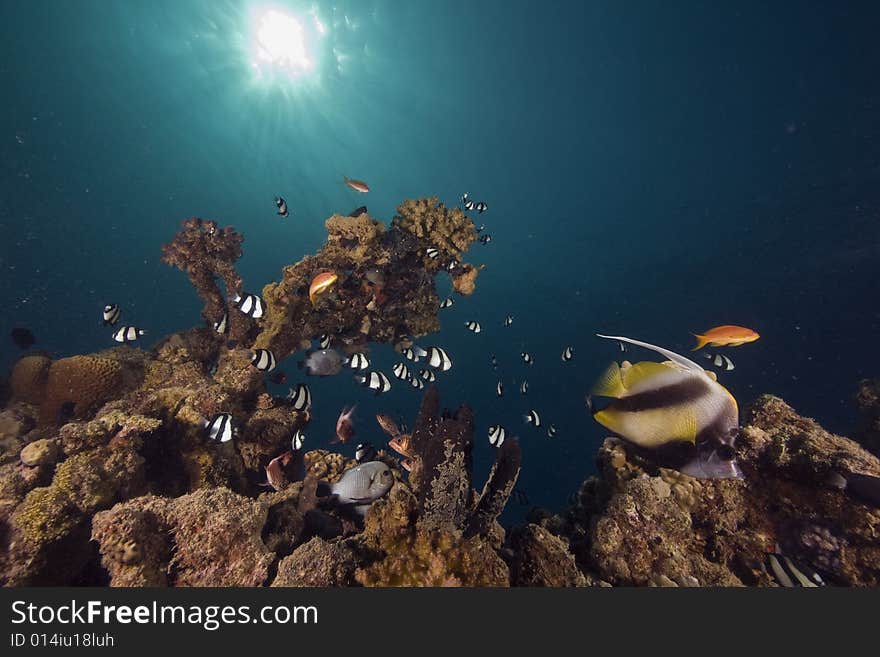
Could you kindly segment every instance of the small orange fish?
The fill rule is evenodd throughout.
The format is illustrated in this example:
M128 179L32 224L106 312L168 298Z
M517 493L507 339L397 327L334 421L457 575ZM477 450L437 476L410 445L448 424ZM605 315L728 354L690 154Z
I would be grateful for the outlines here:
M708 344L712 346L719 347L728 346L733 347L738 346L758 340L760 335L752 329L733 325L723 325L711 329L701 334L694 334L698 342L692 351L698 350Z
M339 442L346 443L356 434L353 426L352 415L357 405L350 408L344 408L338 418L336 426L336 436L330 444Z
M331 272L323 272L315 276L310 284L309 295L310 300L314 308L317 297L325 293L337 282L338 278L335 272L329 271Z
M400 431L396 423L388 414L376 414L376 419L382 429L390 436L394 438L400 435Z
M411 458L405 458L400 461L400 464L405 471L410 472L412 471L413 462Z
M356 191L362 193L366 193L370 191L370 189L367 183L359 180L351 179L347 177L344 177L344 182L347 186Z
M414 455L412 451L411 440L411 434L400 434L390 440L388 444L395 452L407 458L412 458Z

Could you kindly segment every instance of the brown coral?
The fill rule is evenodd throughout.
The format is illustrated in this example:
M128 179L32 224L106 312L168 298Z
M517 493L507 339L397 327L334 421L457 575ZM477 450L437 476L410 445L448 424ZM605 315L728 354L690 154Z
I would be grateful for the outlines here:
M162 261L185 272L205 304L202 311L203 318L210 323L217 322L228 310L226 302L217 284L215 277L223 279L228 295L242 291L242 281L235 268L235 263L241 256L241 245L244 239L231 225L220 229L215 221L193 217L182 221L182 228L175 236L173 240L162 247ZM228 316L230 336L240 341L248 331L249 325L243 314L231 311Z
M13 367L10 378L10 385L13 399L37 405L41 403L45 396L45 391L51 359L45 356L35 355L33 356L26 356L18 360Z
M74 356L53 362L49 369L45 395L45 399L40 408L40 422L45 425L54 424L73 418L85 418L102 404L119 395L123 380L122 367L117 361L97 356Z

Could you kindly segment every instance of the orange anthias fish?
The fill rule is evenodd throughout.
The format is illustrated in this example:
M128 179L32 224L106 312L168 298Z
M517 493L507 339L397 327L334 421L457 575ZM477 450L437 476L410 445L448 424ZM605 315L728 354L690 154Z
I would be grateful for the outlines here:
M396 423L389 415L380 413L376 415L376 419L380 426L390 437L394 438L400 435L400 430Z
M400 434L390 440L388 444L394 451L408 459L412 459L414 456L411 443L411 434Z
M322 272L314 277L310 285L309 292L309 297L313 307L317 298L328 290L337 282L338 278L337 274L334 272Z
M758 340L760 335L752 329L733 325L723 325L711 329L701 334L695 334L697 343L693 350L696 351L708 344L712 346L719 347L728 346L733 347L738 346Z
M370 189L367 183L359 180L351 179L347 177L344 177L344 182L347 186L356 191L362 193L366 193L370 191Z

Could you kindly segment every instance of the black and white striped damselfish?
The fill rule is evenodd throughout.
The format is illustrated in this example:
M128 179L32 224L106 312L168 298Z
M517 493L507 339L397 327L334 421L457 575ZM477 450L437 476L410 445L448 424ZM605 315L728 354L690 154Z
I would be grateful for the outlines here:
M136 341L139 337L144 335L145 331L134 326L121 326L112 334L112 338L116 341L122 343L132 342Z
M294 409L301 412L310 409L312 399L309 387L305 384L299 383L296 387L291 389L287 397L291 402Z
M276 358L273 352L267 349L256 349L250 352L250 363L258 370L264 372L272 371L276 366Z
M454 303L453 299L451 297L447 297L439 304L439 308L441 309L445 309L451 307Z
M108 304L104 306L102 316L104 325L115 325L119 320L121 316L121 311L118 304Z
M601 410L591 409L596 421L627 440L643 448L656 449L679 443L692 445L696 454L686 451L683 456L688 460L676 468L685 474L699 478L742 478L741 473L734 459L733 443L738 432L738 405L731 393L717 382L715 375L685 357L660 347L625 337L598 335L603 338L629 343L654 351L669 359L664 362L612 363L594 386L592 394L614 399Z
M289 214L289 210L286 202L284 198L279 196L275 196L275 202L277 209L277 214L283 217L287 217Z
M258 319L262 317L264 313L264 303L262 298L258 295L250 293L245 293L242 295L236 293L232 300L235 307L243 313L253 318Z
M219 413L210 420L204 421L204 427L209 438L213 441L219 443L223 443L232 440L236 433L233 423L231 414L227 413Z

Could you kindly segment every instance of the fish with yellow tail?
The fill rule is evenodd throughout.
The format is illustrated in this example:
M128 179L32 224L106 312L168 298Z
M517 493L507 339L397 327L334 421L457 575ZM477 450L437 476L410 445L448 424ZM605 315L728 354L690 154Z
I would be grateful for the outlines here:
M660 347L625 337L596 334L601 338L624 342L654 351L668 359L664 362L613 363L595 384L592 394L613 399L602 409L594 409L590 398L587 402L596 421L638 447L655 450L661 459L672 459L669 465L687 475L699 478L741 478L742 474L734 459L733 445L739 428L737 402L728 390L718 383L714 372L708 372L690 359Z
M698 350L707 345L718 347L734 347L753 342L759 339L760 335L753 330L745 327L730 325L724 325L710 329L702 334L693 334L697 341L693 351Z

